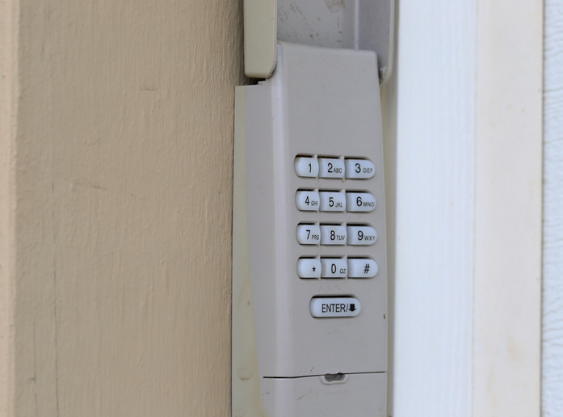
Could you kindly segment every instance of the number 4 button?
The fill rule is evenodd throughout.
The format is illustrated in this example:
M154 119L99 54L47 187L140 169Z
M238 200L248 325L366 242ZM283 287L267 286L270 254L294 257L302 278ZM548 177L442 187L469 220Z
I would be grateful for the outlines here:
M298 191L296 194L296 205L298 210L305 211L318 211L320 203L319 198L319 193L312 191Z

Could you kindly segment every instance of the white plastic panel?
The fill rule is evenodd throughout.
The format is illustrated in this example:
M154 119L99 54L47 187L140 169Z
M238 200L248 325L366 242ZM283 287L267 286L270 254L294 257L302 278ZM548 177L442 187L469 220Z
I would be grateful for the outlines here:
M262 83L244 88L244 116L237 110L237 124L243 122L247 167L246 193L250 275L252 298L249 304L233 300L233 317L238 317L238 309L252 305L258 379L261 390L261 403L268 417L309 417L315 415L340 417L343 409L356 416L384 416L386 396L385 374L387 369L387 288L383 167L377 62L375 52L320 48L282 43L278 50L279 63L274 76ZM299 211L295 194L301 190L324 192L335 191L345 195L347 189L372 194L380 203L370 212ZM357 158L371 160L379 174L363 180L326 177L306 177L295 160L304 158L337 160L345 174L344 160ZM359 301L327 313L354 313L351 315L317 318L311 315L310 304L314 298L352 298ZM347 278L348 259L375 259L379 272L369 279ZM247 371L235 367L233 371L233 401L244 409L236 411L241 415L249 415L239 393L245 393ZM370 245L349 244L347 234L349 225L364 227L374 238ZM296 387L317 389L314 395L294 396ZM343 238L338 245L320 243L330 243L331 232ZM318 267L317 260L321 263L321 278L316 277ZM370 386L357 387L362 381ZM375 240L376 229L381 239ZM233 288L233 297L240 292ZM233 236L234 247L239 240Z
M385 83L389 78L392 70L394 33L394 0L244 0L245 73L248 77L269 78L273 72L277 60L275 46L276 40L313 46L366 50L375 51L379 58L379 72L381 81Z

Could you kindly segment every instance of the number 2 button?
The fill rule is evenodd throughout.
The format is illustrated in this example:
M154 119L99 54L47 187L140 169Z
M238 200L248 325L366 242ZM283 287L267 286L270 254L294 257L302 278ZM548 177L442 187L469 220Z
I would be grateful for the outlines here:
M322 178L343 178L345 169L344 167L344 163L342 160L334 158L319 158L319 176Z

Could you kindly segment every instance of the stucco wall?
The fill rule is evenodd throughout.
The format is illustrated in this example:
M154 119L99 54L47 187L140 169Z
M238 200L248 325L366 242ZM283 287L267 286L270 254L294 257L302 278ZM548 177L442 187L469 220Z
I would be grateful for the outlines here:
M545 0L545 11L544 100L544 230L543 263L543 354L542 406L544 417L558 417L563 415L563 258L563 111L563 3L555 0Z
M0 343L0 416L117 416L228 416L230 404L230 241L233 97L234 85L242 83L241 2L212 0L58 1L7 0L0 3L2 26L2 74L1 211L2 312L0 322L5 337Z

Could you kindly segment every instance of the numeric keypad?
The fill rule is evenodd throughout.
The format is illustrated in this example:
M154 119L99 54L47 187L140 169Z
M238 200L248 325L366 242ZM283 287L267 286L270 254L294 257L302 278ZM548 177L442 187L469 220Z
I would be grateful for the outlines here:
M325 181L335 180L335 184L341 184L341 188L335 189L304 188L296 190L295 204L298 210L304 212L320 212L333 213L334 223L321 222L301 223L297 225L296 235L299 244L305 246L316 245L322 247L343 247L342 257L305 257L297 259L297 271L300 278L307 279L330 278L373 278L377 273L377 262L369 257L354 257L346 258L346 247L358 247L374 245L377 240L377 231L368 221L368 214L374 211L377 205L376 199L371 190L355 186L375 175L375 166L369 159L333 157L297 156L294 163L296 175L304 179L315 178ZM357 213L356 216L366 216L366 223L346 223L343 213Z

